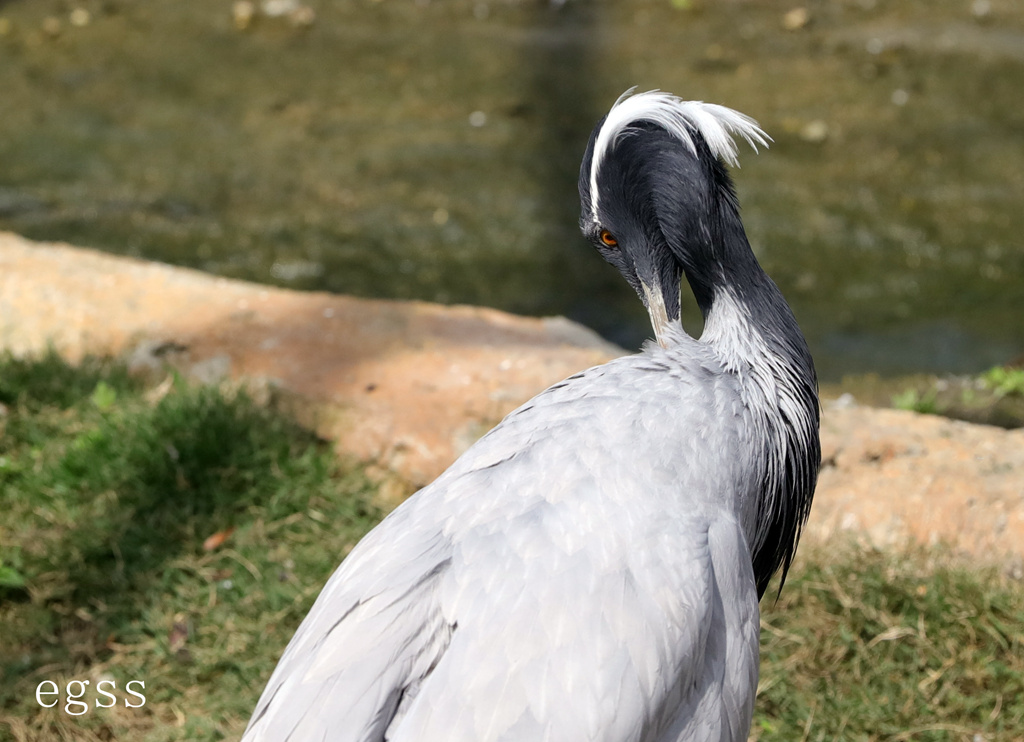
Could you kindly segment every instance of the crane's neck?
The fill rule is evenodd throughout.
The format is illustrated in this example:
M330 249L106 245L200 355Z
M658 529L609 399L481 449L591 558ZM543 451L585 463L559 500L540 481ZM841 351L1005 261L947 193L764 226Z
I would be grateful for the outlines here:
M781 566L784 578L794 553L801 528L808 515L820 461L819 416L816 375L806 342L789 307L778 288L759 265L749 245L733 202L728 202L710 230L716 256L703 276L688 277L704 314L705 328L700 341L711 347L727 371L737 376L753 425L751 439L764 469L744 507L759 595L763 593L772 574Z

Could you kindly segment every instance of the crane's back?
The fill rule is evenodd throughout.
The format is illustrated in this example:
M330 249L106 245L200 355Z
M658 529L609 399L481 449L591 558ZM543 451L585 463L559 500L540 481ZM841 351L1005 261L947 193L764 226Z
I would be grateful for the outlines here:
M482 741L552 739L655 742L665 739L706 739L709 729L747 729L751 683L756 685L757 603L745 537L728 495L745 477L736 425L743 413L731 382L696 360L683 367L660 348L589 370L557 385L520 408L476 444L438 480L402 505L356 547L328 584L291 643L261 701L246 740L300 738L316 730L332 730L330 739ZM712 455L728 461L711 476L697 463ZM384 698L392 694L390 718L375 722Z

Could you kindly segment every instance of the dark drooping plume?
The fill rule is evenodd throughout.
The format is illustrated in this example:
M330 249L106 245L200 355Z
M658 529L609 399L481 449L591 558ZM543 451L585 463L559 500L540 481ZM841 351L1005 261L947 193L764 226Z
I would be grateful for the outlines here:
M764 594L770 579L781 567L783 583L809 512L820 463L819 412L816 375L806 342L786 301L754 257L740 219L738 202L726 165L737 165L736 135L754 147L767 145L767 137L752 119L722 106L682 100L657 91L622 97L592 132L580 173L581 229L606 259L620 270L648 307L660 342L668 324L678 321L681 277L685 276L706 321L701 341L713 347L725 368L741 378L762 450L749 452L762 468L762 482L757 497L757 529L750 547L759 596Z

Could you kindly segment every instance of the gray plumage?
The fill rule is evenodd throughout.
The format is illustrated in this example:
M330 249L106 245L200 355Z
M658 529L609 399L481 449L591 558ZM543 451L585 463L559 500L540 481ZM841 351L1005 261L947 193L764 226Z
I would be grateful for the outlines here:
M591 137L580 179L583 231L632 283L651 312L659 344L565 379L514 411L431 484L402 504L358 544L330 580L284 653L251 719L244 740L362 742L655 742L747 739L758 675L758 600L773 572L787 568L811 499L818 465L817 402L813 366L792 314L747 247L722 159L730 130L749 140L761 130L739 113L649 93L621 99ZM678 293L685 274L707 316L701 340L690 339L679 324Z

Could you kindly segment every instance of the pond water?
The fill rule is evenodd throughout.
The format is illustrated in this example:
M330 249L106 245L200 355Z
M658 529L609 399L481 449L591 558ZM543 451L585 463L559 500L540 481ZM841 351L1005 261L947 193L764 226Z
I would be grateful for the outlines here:
M0 226L39 239L60 240L277 285L374 296L489 305L526 314L565 314L632 348L650 334L644 310L619 277L577 235L576 173L589 130L620 92L632 85L730 105L755 117L776 141L767 153L744 152L735 175L750 237L760 259L789 299L806 333L824 380L853 373L970 372L1010 360L1024 352L1024 7L1018 0L841 0L786 4L716 0L492 0L269 0L249 7L222 0L0 0ZM690 306L686 323L699 331Z

